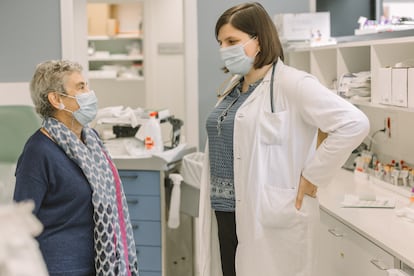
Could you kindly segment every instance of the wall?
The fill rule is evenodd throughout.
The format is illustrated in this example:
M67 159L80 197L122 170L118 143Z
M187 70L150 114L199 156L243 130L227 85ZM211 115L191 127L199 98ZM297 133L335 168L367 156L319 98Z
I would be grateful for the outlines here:
M0 3L0 35L1 39L0 48L0 82L22 82L27 81L31 78L34 66L39 62L39 59L60 58L61 54L60 19L60 5L59 1L53 0L33 1L11 0L2 0Z
M412 166L414 165L414 147L411 145L414 137L414 132L412 128L410 128L414 119L414 113L400 110L391 110L384 108L375 108L364 106L359 107L368 117L370 121L370 135L373 135L374 132L385 127L385 121L388 117L392 118L391 123L391 134L380 132L375 135L372 145L372 151L376 153L380 161L387 164L394 160L399 163L402 159L406 163ZM369 144L369 140L365 139L366 143Z
M0 0L0 35L1 39L0 48L0 105L20 104L31 105L28 82L30 81L36 65L44 60L65 58L77 60L82 64L86 65L86 46L79 39L87 34L80 29L81 24L86 24L85 12L74 15L74 10L81 10L86 4L86 0L51 0L33 1L11 0ZM66 12L61 14L62 9Z
M371 0L343 0L339 1L325 0L316 0L316 7L317 11L329 11L331 19L331 36L335 37L339 36L343 36L354 35L354 29L358 28L358 24L357 21L360 16L364 16L370 19L375 19L375 1Z
M222 82L226 79L227 75L223 74L220 68L223 66L219 56L218 45L215 39L214 29L216 21L221 14L223 12L230 7L246 1L226 0L228 1L216 0L211 0L207 1L197 1L197 13L198 17L197 22L198 26L197 30L198 34L198 89L199 97L198 101L199 113L199 145L202 150L206 140L205 121L208 115L216 103L216 90ZM291 12L295 13L302 12L309 12L310 5L308 0L276 1L272 0L257 1L263 5L271 16L277 13L286 13Z
M172 114L181 119L185 118L184 68L184 51L174 54L159 53L159 47L163 45L172 45L183 46L183 0L146 0L144 3L144 51L145 58L144 73L146 85L147 107L160 108L169 108Z
M2 0L0 3L0 35L1 39L0 48L0 104L8 104L17 103L30 104L31 102L28 96L28 87L27 83L30 79L33 73L35 66L42 60L61 57L60 16L60 2L55 0L33 1L11 0Z

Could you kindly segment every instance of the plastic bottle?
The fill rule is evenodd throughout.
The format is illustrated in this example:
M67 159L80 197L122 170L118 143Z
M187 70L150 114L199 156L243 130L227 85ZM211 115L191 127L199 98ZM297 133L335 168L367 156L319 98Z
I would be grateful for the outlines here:
M414 186L411 191L411 195L409 199L409 207L413 209L414 209Z
M157 112L150 112L150 117L144 126L144 137L145 137L144 141L146 150L157 153L162 152L164 149L160 124L158 119L156 118L157 114Z

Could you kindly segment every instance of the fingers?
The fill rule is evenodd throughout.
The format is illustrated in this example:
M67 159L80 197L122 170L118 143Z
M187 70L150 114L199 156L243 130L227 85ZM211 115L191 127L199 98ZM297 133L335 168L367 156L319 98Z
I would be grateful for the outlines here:
M300 209L302 205L303 199L305 193L304 188L305 190L305 184L304 179L305 178L301 177L298 189L298 191L296 199L295 206L297 210L301 210Z
M295 206L297 210L300 210L302 206L303 200L303 193L301 197L298 195L296 199Z
M317 187L313 185L312 186L314 187L311 187L310 192L306 193L308 195L314 198L316 198L317 191Z
M317 186L314 185L303 177L304 176L301 176L299 185L298 189L298 193L296 199L295 206L299 211L302 206L303 200L305 194L311 197L316 198L317 192Z

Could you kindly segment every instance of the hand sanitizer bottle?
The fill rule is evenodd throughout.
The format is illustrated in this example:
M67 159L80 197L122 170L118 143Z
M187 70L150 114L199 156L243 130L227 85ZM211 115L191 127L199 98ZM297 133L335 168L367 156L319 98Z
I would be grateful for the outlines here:
M144 126L146 128L144 129L145 143L146 149L152 151L150 152L158 153L163 152L164 148L162 137L161 129L159 121L156 117L157 116L157 112L150 112L150 117Z

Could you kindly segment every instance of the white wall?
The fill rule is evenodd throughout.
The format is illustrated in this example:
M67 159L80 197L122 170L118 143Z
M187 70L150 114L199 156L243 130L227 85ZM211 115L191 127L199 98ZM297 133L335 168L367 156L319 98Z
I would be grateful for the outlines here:
M185 118L184 72L184 53L172 54L163 54L159 53L159 46L171 43L178 45L183 45L183 0L147 0L144 5L144 51L145 59L144 74L146 82L147 107L162 108L167 107L177 118Z

